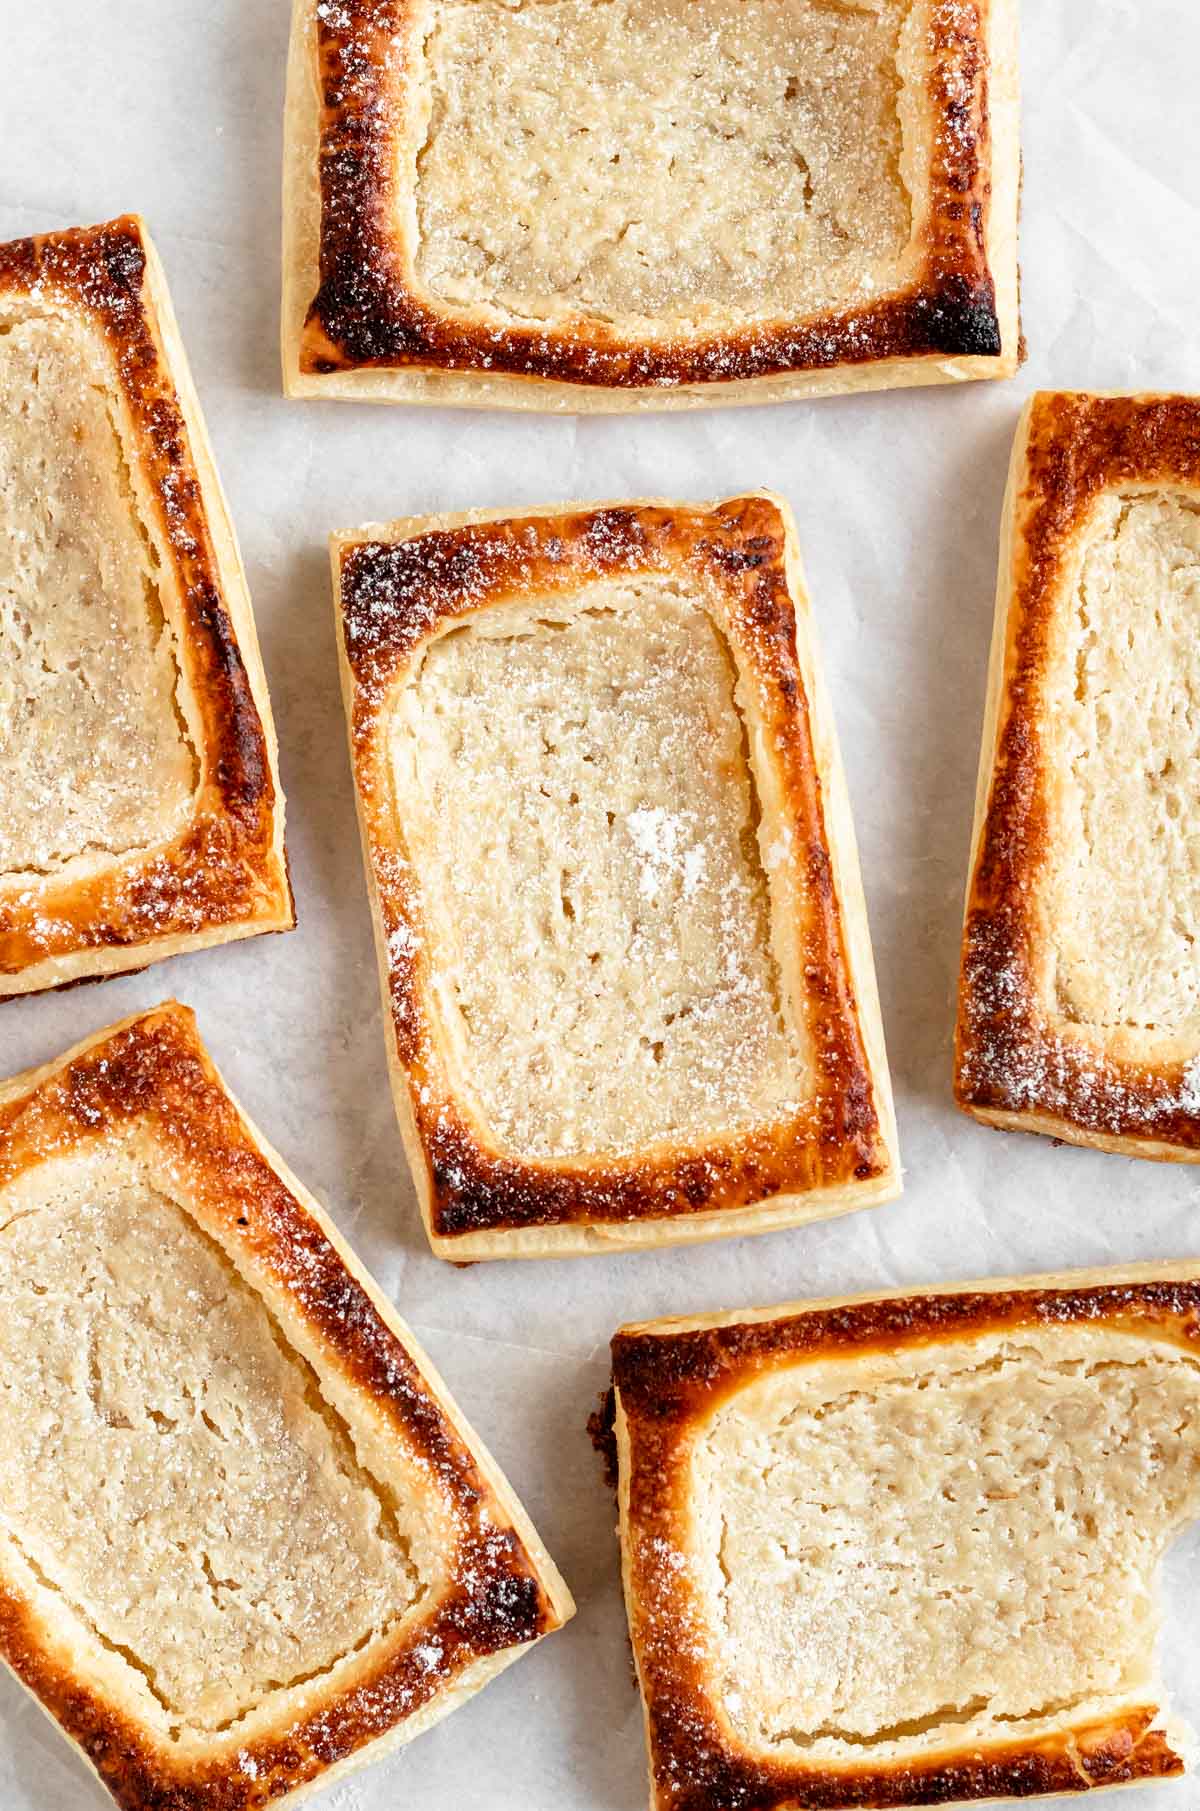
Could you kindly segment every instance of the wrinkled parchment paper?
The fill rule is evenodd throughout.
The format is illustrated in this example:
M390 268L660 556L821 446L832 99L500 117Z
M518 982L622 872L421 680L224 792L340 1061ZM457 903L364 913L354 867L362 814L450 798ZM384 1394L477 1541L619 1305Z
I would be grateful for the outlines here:
M1006 459L1020 401L1038 384L1200 389L1200 138L1192 74L1200 57L1200 10L1193 0L1025 0L1023 279L1030 361L1015 382L762 409L585 421L283 402L277 366L278 198L287 0L1 0L0 236L144 211L161 247L249 571L279 730L300 930L161 965L144 975L0 1008L0 1070L8 1074L171 992L197 1008L202 1032L249 1111L319 1197L416 1329L520 1492L579 1599L578 1619L428 1736L327 1795L328 1811L388 1811L408 1801L442 1811L638 1811L644 1803L643 1747L618 1592L613 1516L583 1425L606 1376L607 1338L627 1318L880 1287L1198 1252L1200 1207L1195 1170L1152 1166L987 1132L954 1113L948 1091L954 977ZM797 513L853 796L899 1111L907 1189L901 1202L821 1227L667 1253L454 1270L427 1255L392 1114L338 690L323 534L331 527L422 511L646 494L702 499L765 483L788 495ZM97 1811L107 1801L48 1723L8 1680L0 1680L0 1811ZM1164 1662L1178 1707L1200 1726L1200 1540L1190 1540L1169 1561ZM1129 1811L1197 1811L1200 1783L1134 1791Z

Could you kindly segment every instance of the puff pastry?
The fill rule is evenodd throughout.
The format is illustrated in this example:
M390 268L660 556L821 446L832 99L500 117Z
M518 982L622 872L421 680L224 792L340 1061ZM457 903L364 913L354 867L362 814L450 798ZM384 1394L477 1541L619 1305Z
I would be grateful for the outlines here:
M58 1061L0 1086L0 1349L0 1655L87 1761L124 1811L255 1811L292 1800L425 1730L572 1613L572 1600L515 1498L408 1331L323 1214L230 1098L197 1036L191 1012L173 1002L92 1037Z
M353 764L375 921L396 1104L431 1243L442 1257L543 1256L766 1230L878 1202L899 1192L891 1098L853 833L828 702L818 675L793 523L778 500L758 494L711 506L653 503L557 507L527 514L414 519L334 537L332 553Z
M1200 668L1194 627L1200 603L1200 398L1043 392L1031 400L1017 433L1008 493L964 935L958 1014L956 1094L962 1108L997 1127L1045 1132L1068 1141L1144 1157L1193 1163L1200 1155L1200 892L1196 877L1196 780L1200 767Z
M295 0L288 87L284 201L283 381L290 395L586 412L740 403L1011 374L1020 358L1016 249L1018 190L1017 0L875 0L856 6L821 0L588 0Z
M157 255L140 220L128 216L104 225L0 245L0 913L0 998L133 969L168 955L293 925L274 730L245 578Z
M1190 1736L1165 1713L1154 1661L1159 1564L1166 1545L1200 1509L1200 1267L1193 1262L790 1305L628 1326L612 1342L625 1597L648 1730L653 1811L916 1806L1079 1792L1181 1774Z

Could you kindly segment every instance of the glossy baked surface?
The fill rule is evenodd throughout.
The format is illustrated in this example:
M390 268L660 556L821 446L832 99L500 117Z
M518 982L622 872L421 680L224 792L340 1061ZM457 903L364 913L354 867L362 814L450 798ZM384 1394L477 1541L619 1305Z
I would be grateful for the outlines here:
M284 372L289 393L574 410L680 406L1010 374L1019 359L1016 282L1017 90L1014 0L881 0L865 8L805 0L561 0L510 6L495 0L353 0L333 8L297 0L293 23L285 194Z
M156 958L293 924L273 726L245 581L157 257L139 220L128 216L108 224L0 245L0 476L0 593L0 789L0 998L144 966Z
M774 499L752 495L709 508L638 504L513 518L401 523L335 538L333 554L353 758L387 1007L397 1107L434 1246L443 1256L539 1255L761 1230L884 1200L899 1188L889 1092L853 838L829 709L819 680L793 529Z
M241 1116L213 1068L186 1009L170 1004L101 1033L54 1064L0 1087L0 1233L6 1254L0 1292L0 1442L0 1655L84 1754L123 1810L251 1811L423 1730L572 1612L571 1599L519 1506L397 1318L317 1208Z
M1200 982L1194 951L1195 811L1191 781L1200 753L1196 706L1200 691L1192 628L1200 598L1200 401L1191 397L1045 392L1033 397L1018 430L1009 482L959 991L956 1090L960 1105L986 1120L1150 1157L1194 1162L1200 1154Z
M1160 1560L1169 1543L1200 1511L1200 1289L1194 1265L977 1284L930 1295L895 1294L650 1323L622 1330L612 1342L626 1604L646 1711L655 1810L728 1806L884 1807L1077 1792L1181 1773L1187 1736L1166 1713L1155 1664Z

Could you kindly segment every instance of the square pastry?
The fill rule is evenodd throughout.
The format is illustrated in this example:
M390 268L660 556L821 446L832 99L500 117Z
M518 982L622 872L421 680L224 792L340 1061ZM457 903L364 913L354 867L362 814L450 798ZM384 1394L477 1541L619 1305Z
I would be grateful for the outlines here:
M816 666L809 607L790 517L777 499L755 494L708 506L656 503L554 507L523 515L414 519L334 537L333 561L352 755L377 937L396 1104L433 1250L452 1259L554 1255L768 1230L878 1202L900 1189L890 1091L853 830L829 706Z
M624 1590L649 1739L652 1811L784 1811L940 1805L1073 1792L1179 1775L1195 1740L1166 1714L1155 1662L1160 1561L1169 1542L1200 1510L1200 1266L1190 1263L809 1303L628 1326L612 1342Z
M577 411L737 403L1011 374L1020 359L1016 246L1019 178L1016 0L330 0L296 0L288 81L283 320L284 385L290 395Z
M0 1656L91 1766L123 1811L257 1811L292 1799L426 1730L572 1613L571 1599L520 1506L405 1327L327 1219L232 1101L197 1036L191 1012L171 1003L94 1036L58 1061L0 1087Z
M293 925L274 730L245 578L158 258L141 222L128 216L110 224L0 244L0 998L138 968L167 955Z
M1200 1160L1200 646L1200 397L1043 393L1032 398L1017 432L1006 509L962 955L955 1088L960 1106L987 1122L1144 1157L1187 1162Z

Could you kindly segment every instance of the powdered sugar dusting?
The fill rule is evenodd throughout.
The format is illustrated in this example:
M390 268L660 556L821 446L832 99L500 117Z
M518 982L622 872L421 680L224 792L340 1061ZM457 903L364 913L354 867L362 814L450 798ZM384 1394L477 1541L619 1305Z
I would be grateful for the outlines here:
M1010 951L994 954L1002 940L978 923L964 963L961 1003L961 1047L957 1084L962 1100L983 1110L1045 1117L1100 1137L1136 1137L1188 1146L1200 1144L1200 1057L1174 1069L1131 1057L1115 1057L1100 1036L1054 1016L1038 1004L1025 962Z
M963 1745L996 1733L1008 1741L1136 1679L1153 1679L1153 1620L1140 1609L1151 1593L1159 1554L1181 1521L1200 1510L1194 1443L1200 1427L1200 1368L1184 1353L1048 1318L1037 1330L1003 1339L901 1352L886 1379L855 1361L776 1372L734 1394L697 1440L687 1487L696 1533L688 1588L711 1642L710 1679L741 1740L782 1760L790 1750L860 1756L866 1744L930 1747L941 1730Z
M588 583L570 598L491 608L456 634L431 643L414 676L394 694L390 751L403 832L418 880L431 974L472 1088L501 1141L522 1154L625 1153L670 1135L722 1132L791 1115L811 1088L796 1034L784 1021L755 825L755 796L732 690L730 657L708 613L673 580L644 575ZM449 1148L438 1169L445 1189L467 1180ZM408 962L407 933L393 934L392 954Z
M660 807L638 809L625 815L626 828L641 865L638 885L643 897L651 901L657 899L664 883L670 876L678 876L684 900L693 899L707 867L708 856L704 839L689 840L689 822L694 835L696 827L695 814L670 813Z
M704 385L932 354L995 356L1001 351L991 280L982 268L981 215L988 194L985 26L978 0L785 1L786 31L764 0L439 0L414 31L406 8L376 6L367 21L336 29L342 10L322 8L323 54L337 71L323 157L323 282L306 350L318 372L396 363L418 388L420 370L526 375L591 386L674 390L663 406L698 400ZM411 173L417 242L403 248L391 210L396 167ZM937 223L928 246L912 225L927 214ZM914 112L923 123L916 133L900 124Z
M107 354L94 329L82 322L24 312L9 320L0 341L0 396L7 399L5 430L0 440L0 660L10 688L0 720L0 764L6 808L0 814L0 873L51 870L83 851L117 852L172 838L187 819L197 776L197 759L176 709L179 678L173 633L159 602L154 552L141 521L105 385L111 378Z
M218 1764L232 1791L252 1782L255 1803L303 1785L432 1702L476 1660L531 1642L558 1622L521 1538L397 1332L387 1325L308 1212L269 1165L210 1069L185 1009L167 1006L94 1043L22 1100L0 1204L8 1303L0 1319L11 1389L0 1393L6 1521L40 1583L109 1653L156 1750L186 1733L202 1743L219 1729ZM97 1760L111 1788L127 1783L128 1722L111 1772ZM162 1791L179 1785L163 1747ZM252 1730L244 1718L261 1707L269 1714ZM304 1357L291 1341L302 1324Z
M439 298L457 304L491 303L527 322L571 315L720 325L862 302L894 287L912 223L910 198L900 177L898 40L907 0L832 7L827 0L787 0L782 11L743 0L617 0L511 4L503 0L439 0L432 13L422 64L432 110L417 160L418 276Z
M131 1657L172 1728L206 1731L229 1723L294 1676L321 1674L408 1610L422 1589L409 1556L409 1530L356 1459L344 1426L326 1412L303 1362L286 1345L259 1298L188 1216L146 1182L119 1148L99 1168L89 1155L73 1164L59 1160L34 1210L6 1227L0 1343L10 1387L0 1395L0 1472L8 1533L40 1560L69 1609Z

